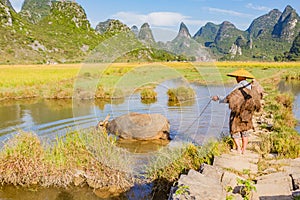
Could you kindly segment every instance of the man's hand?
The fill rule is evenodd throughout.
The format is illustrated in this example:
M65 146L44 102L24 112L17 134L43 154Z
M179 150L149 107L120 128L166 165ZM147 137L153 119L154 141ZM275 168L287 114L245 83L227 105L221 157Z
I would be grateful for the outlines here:
M217 96L213 96L210 98L214 101L218 101L219 99L219 97Z

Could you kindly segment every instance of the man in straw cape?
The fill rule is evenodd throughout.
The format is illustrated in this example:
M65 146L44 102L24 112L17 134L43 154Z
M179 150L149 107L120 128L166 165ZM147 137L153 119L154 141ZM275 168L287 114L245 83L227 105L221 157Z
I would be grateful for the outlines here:
M250 132L254 129L252 121L252 117L255 111L259 111L261 107L260 101L262 97L263 91L262 87L260 86L258 82L254 80L254 76L248 71L243 69L239 69L231 73L228 73L227 76L234 77L236 78L237 83L229 94L225 97L216 96L212 96L212 100L217 101L221 103L228 103L231 111L230 116L229 123L230 133L235 145L237 152L244 154L246 150L248 142L248 137ZM253 82L248 82L247 79L253 79ZM242 140L242 144L240 144L240 140Z

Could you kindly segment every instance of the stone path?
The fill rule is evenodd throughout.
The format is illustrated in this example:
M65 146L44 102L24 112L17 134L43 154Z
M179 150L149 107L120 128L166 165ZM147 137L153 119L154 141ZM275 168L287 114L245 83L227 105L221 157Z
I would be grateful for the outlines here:
M248 150L244 155L233 152L219 156L214 159L213 165L209 165L203 164L199 171L190 170L187 175L181 175L177 186L172 188L170 195L169 200L185 200L189 199L200 200L205 199L207 200L244 199L245 193L244 186L249 183L249 180L255 180L251 185L255 187L257 191L253 191L248 195L251 200L292 200L296 197L300 199L300 158L279 160L270 155L274 159L264 160L264 164L268 166L266 170L262 171L259 171L259 164L262 159L259 154ZM239 184L237 180L245 180L244 184Z
M276 159L276 155L269 155L263 159L259 153L254 152L261 143L260 139L260 135L269 133L268 129L260 129L260 125L264 124L268 127L272 127L273 121L273 116L262 112L252 119L256 131L251 134L249 138L249 144L246 153L242 155L235 152L231 152L214 158L213 165L209 165L203 164L198 171L190 170L187 175L181 175L177 186L172 188L169 196L169 200L187 200L191 199L196 200L226 200L238 200L247 198L253 200L289 200L296 199L300 200L300 158L294 159ZM252 188L251 192L247 193L247 188Z

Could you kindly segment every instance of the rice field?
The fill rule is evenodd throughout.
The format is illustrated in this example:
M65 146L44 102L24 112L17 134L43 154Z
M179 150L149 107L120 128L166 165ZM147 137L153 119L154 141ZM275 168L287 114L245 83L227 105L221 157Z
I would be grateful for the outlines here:
M173 78L183 78L189 82L196 82L204 84L218 84L234 82L232 78L226 76L227 73L240 68L244 68L251 72L258 80L264 80L273 77L282 77L284 74L291 79L300 73L300 62L286 62L282 63L276 62L218 62L204 63L167 62L163 63L119 63L107 64L103 63L97 64L70 64L48 65L6 65L0 66L0 100L9 99L16 99L31 98L35 97L53 99L71 99L77 92L81 98L111 98L117 89L123 91L124 95L133 88L140 91L143 88L155 85L165 80ZM86 94L88 90L91 94Z

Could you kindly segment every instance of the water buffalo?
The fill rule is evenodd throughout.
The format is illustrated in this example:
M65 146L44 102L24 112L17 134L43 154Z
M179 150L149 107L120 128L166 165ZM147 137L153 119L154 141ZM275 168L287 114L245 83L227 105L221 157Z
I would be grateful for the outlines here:
M170 126L169 122L163 115L159 114L147 114L133 113L129 113L116 118L111 121L108 121L109 117L108 115L105 120L98 123L97 127L105 128L108 133L114 134L118 136L122 139L137 140L154 140L158 139L169 140L170 138L169 131L170 133Z

